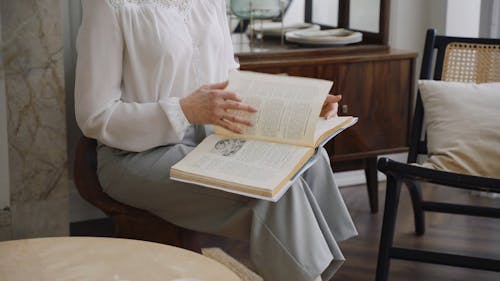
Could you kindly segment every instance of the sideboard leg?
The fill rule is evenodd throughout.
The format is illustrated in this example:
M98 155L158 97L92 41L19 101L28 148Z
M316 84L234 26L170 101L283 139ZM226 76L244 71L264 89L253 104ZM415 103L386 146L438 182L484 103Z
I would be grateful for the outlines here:
M373 157L365 159L365 170L366 182L369 200L370 208L372 213L378 213L378 189L377 166L377 157Z

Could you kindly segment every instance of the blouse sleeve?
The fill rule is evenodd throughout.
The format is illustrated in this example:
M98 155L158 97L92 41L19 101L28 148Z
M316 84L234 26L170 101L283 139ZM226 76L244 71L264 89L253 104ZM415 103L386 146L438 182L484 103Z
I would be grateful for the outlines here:
M121 30L119 26L115 9L105 0L87 0L82 2L83 8L83 17L77 41L77 60L75 90L75 109L77 122L84 135L98 140L106 145L125 150L137 152L163 145L180 142L184 135L185 130L189 125L181 109L178 98L168 98L158 102L144 103L126 102L122 101L122 70L124 43Z
M224 49L226 57L226 62L229 70L239 69L240 65L236 61L234 56L234 52L229 25L227 19L227 15L226 0L219 0L219 22L223 31L224 41Z

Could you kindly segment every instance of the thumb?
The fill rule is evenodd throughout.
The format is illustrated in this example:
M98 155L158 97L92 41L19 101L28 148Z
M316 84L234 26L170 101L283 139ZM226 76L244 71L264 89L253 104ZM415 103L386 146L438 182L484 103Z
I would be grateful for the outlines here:
M340 95L328 95L325 101L325 103L335 103L339 102L342 98L342 96Z
M229 82L229 81L226 80L226 81L218 83L207 85L208 89L217 90L222 90L226 88L228 86Z

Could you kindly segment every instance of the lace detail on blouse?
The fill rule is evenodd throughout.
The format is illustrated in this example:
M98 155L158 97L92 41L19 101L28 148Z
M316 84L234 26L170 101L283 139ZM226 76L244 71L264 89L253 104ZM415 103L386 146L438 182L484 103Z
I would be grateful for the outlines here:
M185 14L190 10L192 0L108 0L111 5L116 8L120 8L127 5L140 7L153 6L161 6L171 8L176 8L180 11Z

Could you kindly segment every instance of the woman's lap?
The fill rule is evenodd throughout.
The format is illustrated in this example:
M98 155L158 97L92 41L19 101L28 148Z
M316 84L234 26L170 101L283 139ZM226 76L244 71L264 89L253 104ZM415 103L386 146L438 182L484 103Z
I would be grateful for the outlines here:
M305 173L277 203L253 199L234 194L169 180L169 168L193 149L191 146L179 144L171 147L162 147L140 153L129 153L102 146L98 148L99 176L104 189L110 196L123 203L149 211L175 224L198 231L221 235L231 238L250 241L252 259L261 273L276 280L308 280L322 272L332 259L343 259L336 242L356 234L350 218L334 183L328 160L324 155L320 155L318 162ZM276 260L296 269L283 271L273 267Z
M140 153L126 153L109 147L101 146L98 151L99 177L105 192L115 199L126 204L149 211L173 223L190 229L244 239L248 238L248 229L240 229L245 223L235 223L241 220L241 213L250 199L238 195L171 180L169 170L172 165L181 159L194 148L181 144L170 147L162 147ZM229 225L233 226L228 230Z

